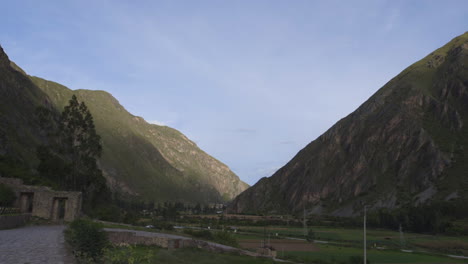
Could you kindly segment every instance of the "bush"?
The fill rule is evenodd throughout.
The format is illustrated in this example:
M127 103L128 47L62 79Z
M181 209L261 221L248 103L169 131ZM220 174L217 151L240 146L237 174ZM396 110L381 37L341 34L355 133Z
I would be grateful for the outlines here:
M207 230L197 230L185 229L184 232L185 233L197 238L208 240L213 240L214 238L211 232Z
M315 240L315 234L313 230L311 228L310 230L309 228L308 233L306 237L306 240L310 242L314 240Z
M156 263L152 260L154 256L154 249L150 246L144 246L140 245L138 246L110 247L106 248L104 256L101 263L122 264L143 264Z
M236 238L230 233L226 231L218 231L213 233L207 230L197 230L185 229L183 232L192 236L200 239L213 241L217 243L231 246L236 247L238 247L238 243Z
M14 191L8 186L3 184L0 184L0 207L11 207L16 198Z
M224 231L214 232L214 237L213 241L218 243L235 247L238 247L239 245L236 238L231 233Z
M351 256L348 263L353 264L362 264L364 262L364 258L361 256ZM366 259L366 263L368 264L370 263L369 259Z
M89 214L92 218L101 220L106 221L117 222L121 222L121 210L115 205L109 205L109 204L105 206L98 206L92 210L90 214Z
M174 230L174 226L170 223L165 221L154 220L150 223L154 226L154 229L165 230L169 231L173 231Z
M99 262L100 258L102 257L104 248L108 245L108 239L106 234L101 225L93 222L89 220L79 219L70 223L69 227L65 232L65 236L67 241L72 247L74 251L75 256L80 260L91 261Z

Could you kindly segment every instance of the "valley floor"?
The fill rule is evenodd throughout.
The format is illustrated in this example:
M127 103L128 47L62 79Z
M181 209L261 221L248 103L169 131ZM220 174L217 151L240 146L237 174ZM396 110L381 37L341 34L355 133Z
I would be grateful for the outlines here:
M304 229L298 227L270 226L266 228L254 226L239 226L236 234L241 246L246 249L252 249L262 244L265 238L266 243L276 248L278 258L304 263L336 263L349 262L351 257L359 257L363 255L362 243L363 235L361 229L324 227L309 227L314 233L314 242L308 242L303 237ZM423 264L434 263L467 263L468 259L458 259L447 255L468 255L468 237L435 236L422 234L406 233L400 236L399 231L372 229L367 231L368 255L369 263L419 263ZM401 251L403 247L407 252Z
M234 227L229 227L230 232L238 241L240 248L253 252L264 243L275 248L277 252L277 258L297 263L331 264L336 263L355 263L350 259L362 256L362 230L350 228L316 227L310 227L314 232L316 241L310 243L303 238L303 228L282 226L235 226L236 232L232 231ZM435 236L422 234L406 233L401 236L398 232L390 230L370 229L367 234L368 244L368 258L371 263L418 263L422 264L451 263L467 263L468 259L458 259L447 255L466 255L468 248L468 237ZM167 250L154 247L113 248L112 254L134 254L138 257L151 256L152 261L163 261L159 263L273 263L272 259L257 258L232 254L222 254L193 249ZM180 231L184 228L193 228L197 230L209 230L198 226L179 226L179 234L188 235ZM413 251L409 252L402 251L402 243L404 248ZM218 232L219 230L210 229L210 232Z

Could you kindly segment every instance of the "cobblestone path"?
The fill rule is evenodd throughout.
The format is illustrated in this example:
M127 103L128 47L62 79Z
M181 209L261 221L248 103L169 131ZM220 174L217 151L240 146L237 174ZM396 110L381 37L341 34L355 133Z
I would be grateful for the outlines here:
M30 226L32 227L27 227L5 230L0 230L0 264L37 264L41 263L65 264L74 263L73 259L67 252L65 247L63 231L66 226Z

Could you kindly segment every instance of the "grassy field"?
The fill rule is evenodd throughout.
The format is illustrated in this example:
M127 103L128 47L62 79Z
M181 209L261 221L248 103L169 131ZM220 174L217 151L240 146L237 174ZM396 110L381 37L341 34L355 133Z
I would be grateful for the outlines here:
M417 251L417 253L409 253L401 252L400 233L390 230L378 230L372 229L367 231L368 251L368 259L373 263L467 263L468 260L459 260L445 256L445 254L464 255L466 256L468 252L468 237L435 236L422 234L408 233L403 234L403 248ZM283 252L282 248L276 248L278 252L278 257L305 263L330 263L349 262L351 256L362 256L363 231L360 229L340 228L322 227L309 227L315 234L315 239L329 242L327 244L313 243L319 250L302 251L288 247ZM254 243L263 238L264 228L253 226L242 226L237 228L241 231L235 236L240 240L242 245L248 245L248 242ZM278 226L271 226L266 228L267 238L269 233L272 240L277 235L280 237L294 237L299 238L303 237L304 232L302 228ZM423 250L425 253L418 253ZM311 243L309 242L303 241L303 243Z
M439 249L439 252L455 254L464 254L468 255L468 236L446 236L409 233L403 233L403 239L400 239L400 233L396 231L375 229L368 229L367 234L368 246L384 247L392 249L398 249L402 248L402 243L404 249ZM315 234L315 240L323 240L341 244L356 245L362 244L363 237L363 233L362 229L323 227L317 227L313 226L309 227ZM271 234L272 237L277 235L280 237L291 237L304 238L304 228L271 226L266 229L267 234ZM244 232L238 235L240 239L245 239L251 237L263 237L264 227L242 226L238 229Z
M179 264L221 264L225 263L242 264L271 264L275 262L270 259L262 258L258 258L233 254L217 253L210 252L198 249L189 249L169 250L148 246L139 246L135 247L118 247L112 248L106 252L104 263L137 263L141 264L152 263Z
M260 245L266 230L266 238L270 237L272 246L276 246L278 257L302 263L350 263L351 256L362 256L362 245L363 233L361 229L324 227L309 227L315 233L315 240L328 241L324 244L285 239L289 238L304 238L303 228L282 226L269 226L265 228L257 226L237 226L238 232L230 232L240 243L241 247L246 249L255 250L256 245ZM401 247L399 232L389 230L371 229L367 231L368 251L368 259L373 263L468 263L468 260L462 260L446 257L447 254L468 256L468 237L464 236L455 237L447 236L435 236L423 234L403 233L403 249L413 249L416 253L408 253L400 251ZM251 262L264 260L256 260L252 258L221 254L213 254L209 252L185 250L167 251L158 249L157 259L163 263L198 263L270 263L268 262ZM182 262L190 255L189 260L198 262ZM112 226L107 227L129 228L125 226ZM174 230L169 233L184 234ZM151 229L135 228L140 230L151 231ZM143 248L138 251L149 251ZM166 257L168 262L164 262Z
M345 262L349 260L351 256L362 256L362 249L356 248L350 248L327 245L317 245L320 249L319 251L311 252L284 252L284 258L282 252L278 252L278 257L306 263L334 263ZM458 260L447 257L416 253L408 253L396 251L371 250L371 248L368 252L367 257L371 263L423 263L427 264L432 263L466 263L466 261Z

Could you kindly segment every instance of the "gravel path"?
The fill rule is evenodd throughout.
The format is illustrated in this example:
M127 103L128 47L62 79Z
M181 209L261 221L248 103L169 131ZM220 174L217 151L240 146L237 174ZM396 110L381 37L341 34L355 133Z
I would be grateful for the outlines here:
M0 264L29 264L44 263L65 264L74 263L73 257L69 255L65 247L63 232L66 226L31 226L21 228L5 230L0 230Z

